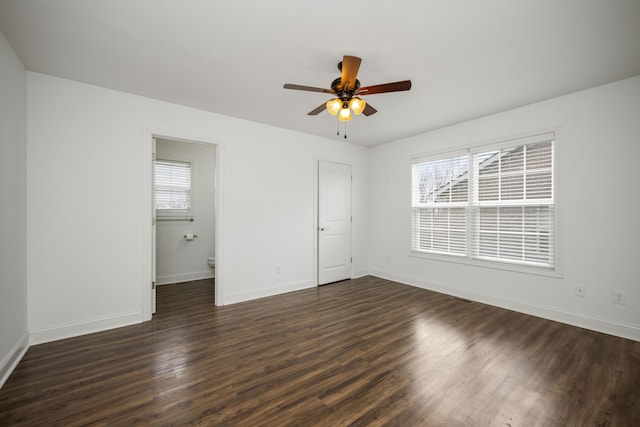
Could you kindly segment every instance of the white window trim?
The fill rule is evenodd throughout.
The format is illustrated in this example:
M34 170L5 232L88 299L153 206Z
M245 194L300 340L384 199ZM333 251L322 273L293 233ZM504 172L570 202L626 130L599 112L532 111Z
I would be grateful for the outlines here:
M564 277L563 212L563 189L562 184L563 160L563 127L559 125L547 127L543 129L514 135L488 141L473 143L448 151L438 151L414 155L409 158L409 183L410 189L413 181L411 166L416 163L427 160L434 160L451 157L464 153L472 154L511 146L516 142L524 144L533 142L541 135L552 133L554 137L553 152L553 178L554 230L553 240L554 244L554 266L550 267L533 265L511 262L507 260L496 261L489 259L472 258L469 250L466 256L417 251L412 248L413 230L412 220L413 210L412 201L413 195L411 189L408 210L408 214L410 226L408 232L409 257L460 264L469 266L510 271L528 274L559 278ZM470 164L470 174L475 172Z

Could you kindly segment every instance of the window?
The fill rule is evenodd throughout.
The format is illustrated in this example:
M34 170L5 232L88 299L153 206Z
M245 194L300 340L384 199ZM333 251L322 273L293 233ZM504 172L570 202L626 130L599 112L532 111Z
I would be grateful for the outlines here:
M414 226L413 239L413 250L456 255L467 255L467 218L469 209L468 196L468 155L464 155L417 163L413 165L413 222Z
M473 147L463 154L455 153L443 156L413 159L412 167L412 250L417 252L441 254L477 260L485 260L539 267L554 268L554 133L548 133L506 142L492 146Z
M191 212L191 162L168 160L157 160L155 168L155 190L156 208L166 214L175 213L185 214Z

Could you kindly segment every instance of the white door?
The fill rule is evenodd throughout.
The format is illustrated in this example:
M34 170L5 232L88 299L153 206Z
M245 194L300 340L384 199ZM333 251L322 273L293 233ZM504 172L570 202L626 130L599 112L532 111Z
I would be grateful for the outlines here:
M152 138L152 178L151 176L152 183L152 211L152 225L151 236L152 234L151 250L152 264L151 269L151 310L152 314L156 314L156 193L155 178L156 156L156 139Z
M350 278L352 258L351 251L351 228L352 224L351 207L351 166L330 162L320 161L318 169L318 285L330 283Z

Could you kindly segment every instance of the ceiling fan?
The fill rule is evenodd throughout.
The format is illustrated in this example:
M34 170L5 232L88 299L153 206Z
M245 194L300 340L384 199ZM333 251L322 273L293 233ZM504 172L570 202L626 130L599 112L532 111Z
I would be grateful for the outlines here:
M352 112L357 115L362 114L369 116L376 113L378 111L359 97L362 96L390 92L405 91L411 89L411 80L406 80L397 82L361 87L360 81L357 78L358 71L361 63L361 58L345 55L340 63L338 63L338 68L341 72L341 76L333 81L330 89L321 88L292 84L284 84L285 89L301 90L306 91L327 93L335 95L336 97L321 105L308 113L308 115L316 115L326 109L333 116L337 115L339 120L345 122L352 119Z

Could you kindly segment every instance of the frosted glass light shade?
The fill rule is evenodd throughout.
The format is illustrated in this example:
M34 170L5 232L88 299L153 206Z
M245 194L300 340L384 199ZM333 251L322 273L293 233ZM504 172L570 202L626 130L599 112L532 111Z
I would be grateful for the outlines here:
M352 119L352 114L350 109L348 108L343 108L339 110L338 118L339 120L344 122L349 121Z
M333 116L335 116L339 112L342 105L341 100L337 98L330 100L326 103L326 108L329 113Z
M356 97L352 98L349 105L351 109L352 109L354 114L358 115L362 113L365 108L366 104L366 102L359 98Z

